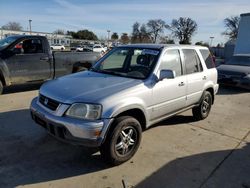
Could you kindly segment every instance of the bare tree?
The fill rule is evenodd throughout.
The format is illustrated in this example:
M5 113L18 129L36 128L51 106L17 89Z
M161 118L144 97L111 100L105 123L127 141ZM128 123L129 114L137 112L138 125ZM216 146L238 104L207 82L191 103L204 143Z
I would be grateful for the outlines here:
M23 28L20 23L16 22L8 22L8 23L2 26L2 29L10 30L21 31Z
M155 19L153 20L149 20L147 24L148 30L149 34L150 33L153 43L157 43L156 42L161 33L163 33L164 29L166 26L166 25L165 21L164 21L160 19Z
M150 35L145 24L140 25L140 23L136 22L135 22L133 26L133 28L131 40L132 43L147 43L151 42Z
M132 43L136 43L140 42L140 38L139 40L140 36L140 23L136 22L135 22L132 27L132 32L131 41Z
M197 31L197 27L198 27L196 22L190 18L187 18L181 17L177 20L178 19L173 19L171 25L168 25L167 28L171 30L173 35L174 36L179 39L179 43L182 44L190 44L191 42L192 35Z
M175 42L171 37L167 36L163 36L161 37L160 38L160 44L175 44Z
M142 24L140 28L140 42L143 43L150 43L151 41L150 34L145 24Z
M225 17L224 22L226 28L226 32L225 30L222 34L227 36L231 39L236 39L238 34L238 30L239 26L240 18L239 16L232 16L227 18L226 19Z
M58 29L53 32L55 34L59 34L64 35L66 32L62 29Z

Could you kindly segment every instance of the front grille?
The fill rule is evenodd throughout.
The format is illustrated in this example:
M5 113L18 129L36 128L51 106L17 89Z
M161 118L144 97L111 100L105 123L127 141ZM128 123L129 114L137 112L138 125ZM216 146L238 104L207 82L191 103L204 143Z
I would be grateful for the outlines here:
M60 103L43 95L40 94L39 97L39 102L44 106L48 108L53 111L55 111L58 107Z

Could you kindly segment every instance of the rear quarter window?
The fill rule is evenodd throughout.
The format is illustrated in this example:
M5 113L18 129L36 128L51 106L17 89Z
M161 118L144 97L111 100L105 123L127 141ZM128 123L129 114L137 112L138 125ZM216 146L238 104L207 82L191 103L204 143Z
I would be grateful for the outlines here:
M203 70L203 68L201 64L200 60L195 50L193 49L184 49L182 50L184 55L184 60L186 68L186 74L190 74L198 72L202 72Z
M210 52L208 51L210 50L201 49L200 51L205 62L207 68L210 69L215 67L213 58Z

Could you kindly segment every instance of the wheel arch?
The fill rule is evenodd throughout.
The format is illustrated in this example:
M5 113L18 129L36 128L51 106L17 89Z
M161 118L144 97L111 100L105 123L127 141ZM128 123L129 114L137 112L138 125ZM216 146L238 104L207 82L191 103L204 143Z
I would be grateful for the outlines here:
M214 104L214 99L215 95L214 97L214 91L213 87L210 87L205 90L206 91L207 91L211 93L212 97L212 104Z
M134 109L131 109L121 112L118 114L117 114L115 118L123 116L130 116L138 120L141 126L142 130L145 130L146 128L146 117L144 113L141 109L137 108L132 108Z
M116 122L116 118L124 116L128 116L133 117L138 120L141 126L142 130L145 130L147 126L146 127L147 121L144 111L139 108L130 108L132 109L128 109L121 111L120 111L113 116L113 119L109 126L108 126L106 130L103 139L104 137L103 141L104 143L106 139L108 134L110 133L108 132L112 132L112 131L115 127Z

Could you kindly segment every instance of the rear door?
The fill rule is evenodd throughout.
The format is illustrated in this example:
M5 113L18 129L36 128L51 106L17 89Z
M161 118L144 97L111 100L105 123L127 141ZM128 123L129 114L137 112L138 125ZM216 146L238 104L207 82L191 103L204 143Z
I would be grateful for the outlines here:
M173 79L165 79L161 81L157 82L153 89L153 104L154 102L153 111L153 115L152 119L156 119L179 110L186 106L186 90L187 84L186 75L183 74L183 67L180 56L180 53L178 49L170 49L165 52L161 59L161 64L159 70L159 71L165 69L171 70L175 71L176 77Z
M195 49L182 49L184 59L185 67L185 72L187 76L187 101L186 105L189 106L193 104L198 103L201 98L203 91L207 78L208 75L207 74L203 69L201 61Z
M35 38L33 39L25 39L20 42L17 44L12 48L9 50L13 51L13 55L6 60L7 63L10 71L10 74L11 82L16 83L23 83L31 81L45 80L51 78L52 72L52 62L50 58L48 53L45 53L45 47L43 41L40 39Z

